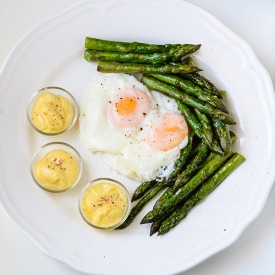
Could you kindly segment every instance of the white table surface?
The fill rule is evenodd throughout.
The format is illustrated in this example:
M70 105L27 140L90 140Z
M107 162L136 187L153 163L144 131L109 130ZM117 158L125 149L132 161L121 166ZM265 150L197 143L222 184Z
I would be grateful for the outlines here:
M233 245L180 275L208 275L212 274L233 275L257 275L261 274L270 275L275 274L275 263L274 259L275 251L275 188L273 187L263 210L257 219L246 229L238 240ZM275 86L275 0L233 0L229 1L221 0L187 0L207 10L247 41L253 48L258 57L268 71ZM48 275L58 275L62 274L71 275L80 275L81 273L67 266L44 255L6 215L0 207L0 274L7 275L27 275L31 274ZM0 0L0 67L4 64L5 59L16 42L27 32L36 25L50 16L76 2L76 0ZM173 0L169 1L173 4Z

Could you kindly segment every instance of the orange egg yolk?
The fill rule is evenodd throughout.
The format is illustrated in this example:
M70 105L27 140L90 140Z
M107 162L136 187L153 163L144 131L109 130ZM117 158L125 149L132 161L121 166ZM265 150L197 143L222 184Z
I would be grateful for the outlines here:
M151 108L151 101L148 95L144 92L135 88L127 90L119 91L109 102L107 110L107 115L111 124L117 128L135 128L139 127L142 123L145 117Z
M122 98L118 103L117 101L116 108L119 115L124 116L128 115L134 112L135 112L137 106L137 102L135 98L136 97L125 97L127 98Z
M185 120L182 115L171 113L164 113L166 114L161 114L154 119L151 123L148 131L146 137L146 141L152 148L166 152L180 145L183 140L185 139L188 134L188 128L187 124Z

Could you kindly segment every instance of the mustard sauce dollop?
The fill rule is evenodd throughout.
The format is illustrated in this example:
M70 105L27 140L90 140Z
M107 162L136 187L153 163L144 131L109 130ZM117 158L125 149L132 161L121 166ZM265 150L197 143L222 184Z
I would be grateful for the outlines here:
M74 113L73 108L69 100L62 96L54 94L50 92L48 92L39 96L36 101L32 110L31 119L33 124L36 128L42 132L52 134L56 133L61 132L67 128L72 122L74 117Z
M65 190L69 188L74 184L78 177L80 168L77 159L67 151L59 149L57 149L49 152L40 160L35 164L33 172L36 179L42 187L48 190L55 191L60 191Z
M127 197L125 193L120 187L115 184L102 180L102 181L91 186L86 189L81 199L80 205L82 214L88 222L97 227L104 228L109 228L121 222L125 215L127 211L128 206L128 202Z

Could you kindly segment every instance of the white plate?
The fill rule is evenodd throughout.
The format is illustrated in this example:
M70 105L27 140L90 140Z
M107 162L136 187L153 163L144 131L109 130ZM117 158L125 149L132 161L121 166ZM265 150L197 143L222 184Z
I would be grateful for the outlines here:
M186 270L234 242L248 225L261 212L274 179L275 134L274 129L275 114L274 110L275 102L271 80L248 45L208 13L192 5L179 0L171 1L98 1L81 2L41 24L26 35L11 52L0 74L0 123L1 127L0 158L0 201L5 211L46 254L65 263L78 270L93 274L148 274L153 275L172 274ZM95 69L94 65L83 60L83 49L85 36L92 36L107 39L150 42L155 43L202 43L202 47L196 55L199 66L205 69L205 74L209 77L222 89L227 91L232 113L239 124L234 129L239 137L235 148L247 158L246 162L213 193L192 211L183 222L163 237L149 236L149 225L139 225L139 221L153 204L149 204L140 214L131 226L124 230L111 232L98 232L88 226L80 217L77 207L78 196L86 181L99 176L110 176L120 179L124 179L107 170L102 163L86 151L79 142L76 130L58 137L45 137L34 132L27 122L25 112L28 99L33 92L45 86L61 86L70 91L79 101ZM61 194L51 194L44 192L32 182L29 169L32 154L41 145L52 140L60 140L70 143L78 149L84 160L86 169L82 183L71 191ZM132 193L136 186L125 179L125 183Z

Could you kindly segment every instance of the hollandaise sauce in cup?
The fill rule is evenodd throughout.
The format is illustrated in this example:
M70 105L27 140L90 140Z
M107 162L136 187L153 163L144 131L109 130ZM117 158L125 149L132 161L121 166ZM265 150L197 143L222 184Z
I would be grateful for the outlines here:
M109 178L101 178L94 180L86 185L81 194L79 202L79 207L81 215L86 222L90 225L98 229L110 230L116 228L124 222L128 215L130 210L130 197L128 192L124 185L117 181Z
M58 87L46 87L41 89L32 96L29 103L27 111L27 116L30 123L33 128L40 133L47 135L54 135L62 133L68 130L73 126L76 121L78 114L78 109L77 104L73 96L66 90L62 88Z
M81 178L82 170L82 162L81 158L79 154L71 145L61 142L52 142L44 145L34 154L31 167L31 173L34 180L41 188L47 191L52 192L63 192L70 189L76 185Z

